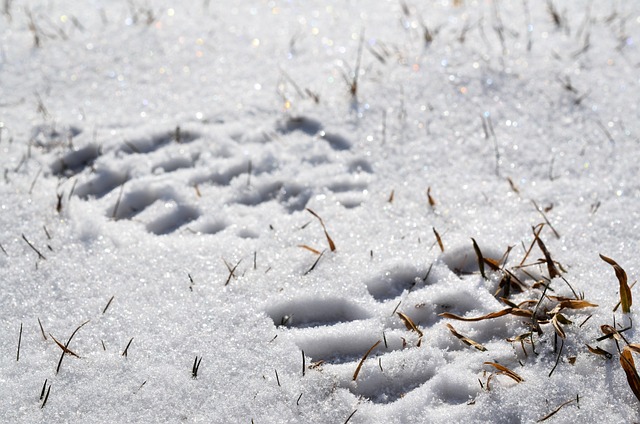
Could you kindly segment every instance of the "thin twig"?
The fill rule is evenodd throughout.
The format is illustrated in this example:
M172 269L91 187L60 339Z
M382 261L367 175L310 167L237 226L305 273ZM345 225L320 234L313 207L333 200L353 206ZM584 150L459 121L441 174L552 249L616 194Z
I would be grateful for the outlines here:
M18 344L17 351L17 356L16 361L19 361L20 353L21 341L23 329L23 324L21 323L20 327Z
M39 258L45 260L46 260L46 257L27 239L23 233L22 236L22 237L24 241L28 244L30 248L36 252Z
M86 321L76 328L69 338L65 345L60 358L56 369L56 373L58 373L61 366L62 361L64 357L65 353L67 353L69 344L77 332L85 325L91 321L89 320Z

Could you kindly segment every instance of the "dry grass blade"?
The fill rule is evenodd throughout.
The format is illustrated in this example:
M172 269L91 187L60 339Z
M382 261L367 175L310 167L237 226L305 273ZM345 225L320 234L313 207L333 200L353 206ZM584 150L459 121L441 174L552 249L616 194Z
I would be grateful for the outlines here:
M237 262L235 266L231 267L231 266L223 257L223 262L224 262L229 272L229 274L225 283L224 286L228 285L232 278L237 278L235 274L235 272L242 261L242 259L241 259Z
M540 249L544 254L550 279L560 276L560 273L555 265L554 261L552 259L550 254L542 240L538 237L536 240Z
M604 350L597 346L594 348L589 345L586 345L589 351L592 353L597 355L607 357L605 358L610 359L612 358L612 354Z
M321 217L315 212L309 208L306 208L306 210L319 220L320 223L323 229L325 235L327 239L330 249L332 252L336 250L336 248L335 244L329 235L326 229L326 227Z
M519 191L519 190L513 181L510 177L507 177L507 180L510 186L511 190L517 194L521 193Z
M424 337L422 332L416 325L410 317L401 312L397 312L397 314L402 320L408 330L410 330L414 331L419 334L420 337Z
M317 255L320 255L321 253L321 252L307 245L298 245L298 247L300 247L309 251Z
M631 290L628 284L627 279L627 275L623 268L618 265L616 261L601 254L600 253L600 258L604 261L613 266L614 270L619 281L620 287L620 297L622 309L624 313L630 313L630 308L632 304L632 297Z
M478 317L462 317L458 315L450 313L442 313L438 315L444 318L448 318L458 320L460 321L473 322L496 318L510 314L529 318L532 317L533 313L532 311L516 308L510 308L512 307L498 311L494 312Z
M431 187L428 187L427 192L428 202L430 206L433 209L435 207L436 203L434 199L431 195Z
M559 314L555 314L551 320L551 322L557 335L562 339L566 339L566 334L560 325L558 318Z
M71 355L75 357L79 358L81 357L66 347L53 336L50 334L49 333L50 336L58 346L62 349L64 353Z
M627 346L627 347L634 352L639 353L640 353L640 344L636 343L632 343Z
M444 246L441 238L438 232L437 231L433 226L432 228L433 232L436 238L436 240L441 251L444 252Z
M506 367L497 363L491 362L484 362L484 364L493 366L495 368L499 370L501 374L505 375L511 378L518 383L522 382L525 380L523 378L513 371Z
M622 337L620 333L613 327L609 325L603 325L600 327L603 334L609 337L605 337L608 338L612 337L616 340L621 341Z
M519 266L523 266L530 253L544 226L544 224L540 224L536 227L532 227L532 228L534 235L534 239L531 243L528 249L527 249L523 258L519 265Z
M37 254L39 259L47 260L45 259L47 259L32 243L28 240L24 234L22 234L22 238L33 251Z
M475 239L471 237L471 239L473 243L473 247L477 256L478 264L480 272L483 278L486 279L485 271L484 264L485 266L485 261L481 251Z
M614 308L613 307L613 312L616 312L619 307L620 307L621 303L621 301L618 301ZM638 281L634 281L629 287L631 288L629 289L633 289L637 282Z
M483 260L484 264L488 265L493 271L496 271L500 269L500 262L494 259L490 258L484 258L483 256Z
M640 400L640 377L637 372L631 350L628 346L625 346L622 351L620 355L620 363L622 367L626 374L628 383L637 399Z
M17 357L16 361L19 361L20 353L21 342L23 330L23 324L21 323L20 327L18 344L17 351Z
M589 302L585 300L562 299L558 305L554 309L555 312L559 311L563 309L581 309L589 307L597 307L598 305ZM553 296L549 296L550 299L556 300Z
M577 397L576 399L572 399L563 403L551 412L542 418L537 421L538 422L542 422L550 418L558 412L565 406L577 401Z
M446 324L452 334L464 343L477 349L478 350L482 351L486 351L487 349L482 345L464 336L456 331L454 327L449 324Z
M364 355L358 364L355 371L353 375L353 381L355 381L361 369L364 362L368 356L381 342L381 340L378 340L375 344L368 349L368 350Z
M60 358L56 369L56 373L58 373L61 366L62 361L70 343L73 338L78 331L84 326L91 321L87 320L76 328L69 338L65 345Z
M42 336L43 336L44 340L47 340L47 337L46 337L44 329L41 322L39 318L37 318L41 332Z
M533 200L532 201L532 202L537 211L539 212L545 221L556 237L556 238L560 239L560 235L557 231L552 225L546 215L543 209L539 207L537 203Z
M319 253L319 254L317 258L312 265L303 275L305 275L305 276L315 269L320 260L323 256L326 250L326 249Z

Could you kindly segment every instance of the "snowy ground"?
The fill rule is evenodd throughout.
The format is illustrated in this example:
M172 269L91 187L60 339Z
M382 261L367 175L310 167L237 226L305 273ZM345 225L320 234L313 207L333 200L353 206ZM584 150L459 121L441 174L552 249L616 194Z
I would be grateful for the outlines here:
M619 359L623 345L640 341L636 328L638 306L612 312L621 296L615 269L597 256L602 253L620 263L632 285L639 273L640 164L640 3L621 1L247 1L9 1L0 6L0 257L0 413L7 422L214 422L275 423L536 422L630 422L640 420L638 404ZM447 327L480 345L468 346ZM624 331L607 338L605 325ZM483 257L483 277L472 237ZM463 322L454 316L487 319Z

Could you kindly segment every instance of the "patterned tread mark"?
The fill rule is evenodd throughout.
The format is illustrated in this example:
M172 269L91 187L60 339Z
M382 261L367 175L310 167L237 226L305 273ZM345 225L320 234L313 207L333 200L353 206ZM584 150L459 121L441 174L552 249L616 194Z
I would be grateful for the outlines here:
M430 267L421 268L405 265L396 266L379 277L368 280L365 285L376 304L356 321L351 317L338 316L336 309L354 307L339 299L340 305L325 309L319 302L309 313L309 299L294 300L270 310L269 314L277 326L288 326L296 343L314 363L322 362L322 369L358 398L382 405L399 401L406 396L429 396L429 402L461 404L477 396L480 389L475 386L475 376L460 376L453 362L455 352L470 349L448 333L439 314L443 312L452 312L462 316L476 312L478 305L478 290L484 290L481 296L493 297L489 291L490 283L480 278L477 272L477 258L473 248L451 249ZM507 322L479 322L465 328L465 324L459 324L460 330L482 343L494 340L497 332L509 335ZM398 310L407 315L424 334L421 342L416 332L407 329L405 323L395 315L389 316L391 306L400 301L402 305ZM373 350L365 361L356 381L353 381L353 374L363 355L378 340L386 340ZM294 308L306 312L301 322L295 322ZM486 249L494 258L498 252ZM441 377L441 370L449 370ZM383 330L374 330L382 325Z
M258 129L251 130L238 125L193 123L181 130L166 126L160 129L148 127L127 129L122 141L110 140L99 143L81 138L85 143L83 147L69 151L70 139L81 132L73 128L59 133L55 129L35 127L34 135L65 152L50 164L51 174L63 178L75 178L73 194L81 200L100 204L107 218L113 218L117 221L130 220L141 223L150 234L166 234L182 229L195 234L215 234L233 225L237 236L243 238L255 238L259 235L244 222L253 214L276 205L290 214L304 209L314 194L331 195L332 199L348 208L360 206L366 199L372 168L367 159L355 157L348 150L352 144L346 137L326 131L320 121L307 117L282 119ZM243 205L247 207L237 222L215 221L214 217L202 217L197 205L199 196L214 196L221 206ZM299 163L304 171L305 180L297 183L289 173L290 163Z

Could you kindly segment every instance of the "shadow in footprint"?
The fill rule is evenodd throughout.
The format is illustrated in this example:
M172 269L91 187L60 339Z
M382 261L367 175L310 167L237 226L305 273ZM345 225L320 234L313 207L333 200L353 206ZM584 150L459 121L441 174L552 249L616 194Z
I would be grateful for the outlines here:
M97 171L92 179L82 184L75 189L74 193L81 198L86 199L91 196L98 198L104 197L106 195L116 188L127 182L129 178L127 173L125 172L114 171L109 169L103 169Z
M370 318L369 313L360 307L349 302L341 298L331 297L319 299L308 297L275 305L267 309L267 313L271 318L276 326L280 326L300 328L334 325L340 323Z
M353 323L354 324L344 323L330 328L324 327L319 327L308 329L303 333L296 334L296 343L313 362L323 361L332 364L357 363L374 343L378 340L383 340L382 330L377 333L365 328L365 324ZM401 336L394 334L394 330L390 330L385 337L388 342L379 344L368 358L373 358L403 348Z
M51 170L54 175L59 176L72 176L81 172L85 169L92 166L95 161L100 155L100 146L93 144L89 144L79 149L71 151L55 162L51 166Z
M296 131L300 131L308 135L312 136L318 133L322 128L322 126L320 122L314 119L302 116L298 117L292 117L285 120L281 122L277 125L277 129L280 133L287 134Z
M184 225L195 220L200 216L198 210L192 207L184 205L176 205L173 211L149 223L146 227L149 232L158 235L163 235L171 233L177 230Z
M415 366L387 368L383 373L376 365L370 364L365 364L373 370L368 373L362 373L358 380L356 385L349 385L349 389L354 395L365 398L374 403L381 404L388 404L396 401L403 397L412 391L426 383L436 375L436 366L432 364L419 367ZM385 360L381 361L384 365ZM388 358L386 362L390 362Z
M276 200L291 213L297 211L303 210L306 206L311 196L311 191L300 185L295 183L284 183L277 180L257 185L251 188L237 197L236 202L248 206L255 206L272 200Z
M136 190L125 194L120 200L107 214L116 220L127 219L131 219L152 204L159 198L155 190L149 189L145 189L141 190Z
M427 271L418 270L407 268L409 269L397 269L389 271L382 275L367 282L366 285L369 292L377 302L383 302L398 297L406 290L412 290L424 285L424 281Z
M182 130L181 131L178 126L174 131L163 133L153 135L147 138L142 138L130 141L125 141L121 149L124 152L128 154L136 153L145 154L153 152L166 145L173 142L180 144L189 143L201 137L200 134L194 132Z
M338 134L321 131L320 134L321 138L327 142L334 150L342 151L343 150L348 150L352 147L351 143L348 139L343 136Z
M220 220L207 220L207 221L195 223L194 225L190 225L188 229L192 232L198 234L208 234L212 235L220 232L227 228L228 224L224 221Z
M176 170L193 167L194 163L194 160L188 157L176 157L162 162L153 167L152 171L155 173L167 173L176 171Z

